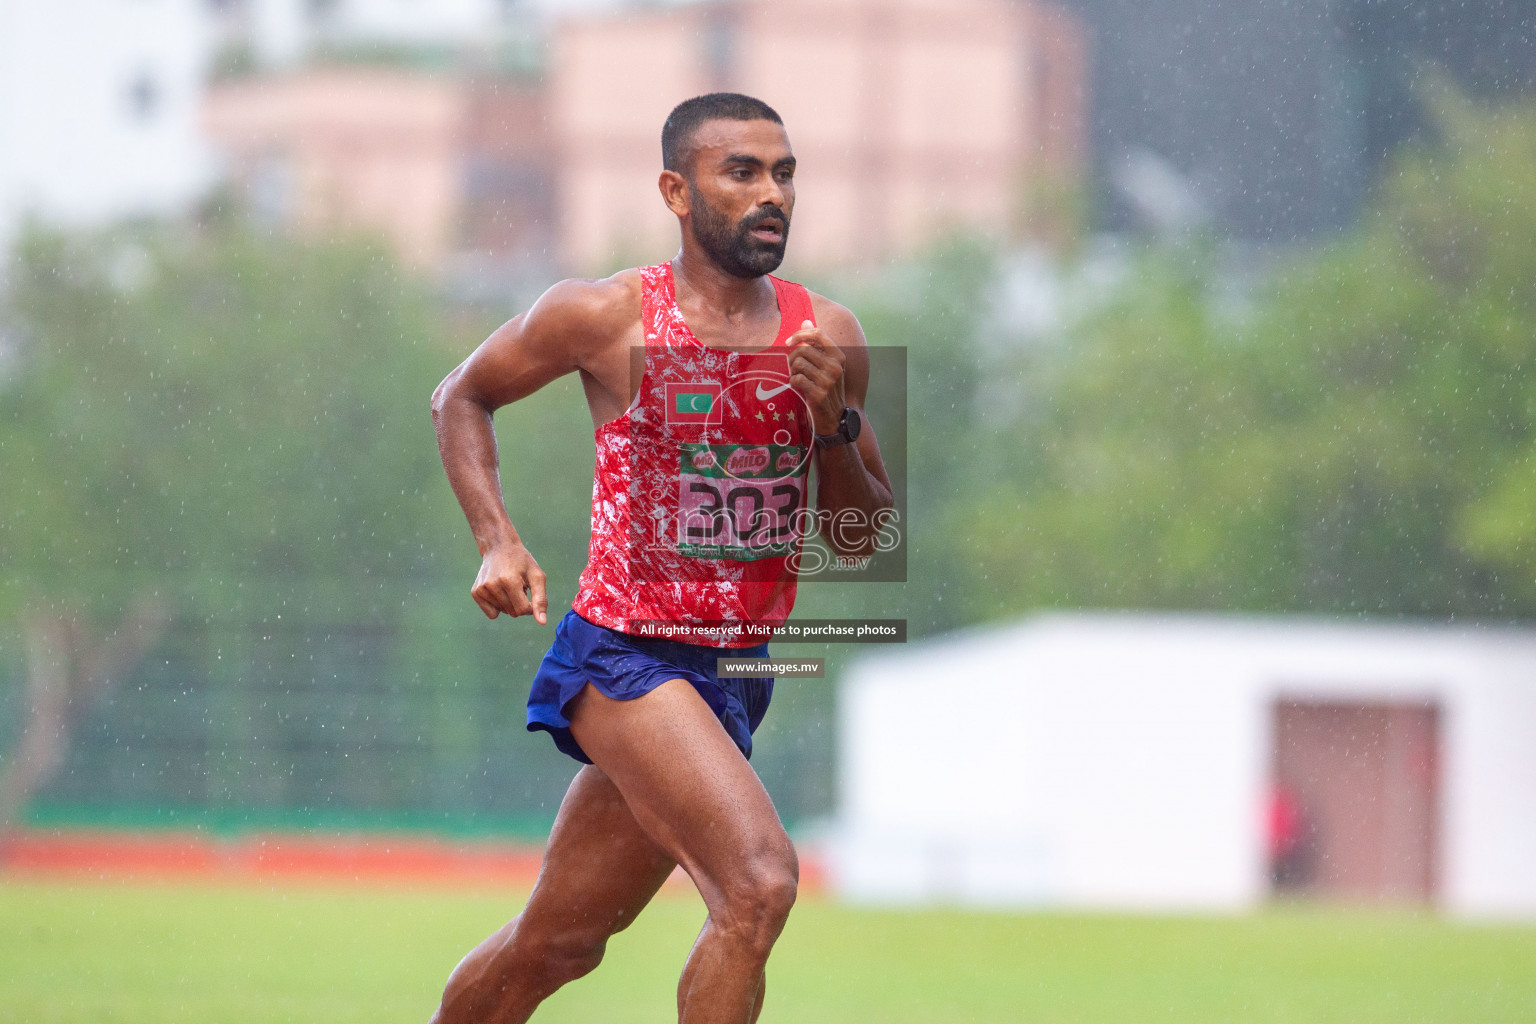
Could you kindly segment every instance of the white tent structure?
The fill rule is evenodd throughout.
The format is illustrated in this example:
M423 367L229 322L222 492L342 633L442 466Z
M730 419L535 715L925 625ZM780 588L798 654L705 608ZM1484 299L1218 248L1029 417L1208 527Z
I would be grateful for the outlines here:
M1277 801L1288 800L1304 857L1298 884L1322 895L1369 899L1427 899L1455 914L1536 917L1536 634L1517 630L1114 613L1045 615L1009 627L959 634L867 656L850 669L840 686L840 808L828 855L834 885L844 897L863 901L1233 911L1256 906L1273 892Z

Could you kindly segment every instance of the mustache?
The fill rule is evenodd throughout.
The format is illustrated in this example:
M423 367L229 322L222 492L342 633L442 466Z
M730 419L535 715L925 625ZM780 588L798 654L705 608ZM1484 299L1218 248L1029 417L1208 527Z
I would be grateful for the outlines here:
M749 218L743 222L742 229L746 231L750 231L769 224L775 224L782 230L788 227L788 218L783 212L775 208L770 208L757 215Z

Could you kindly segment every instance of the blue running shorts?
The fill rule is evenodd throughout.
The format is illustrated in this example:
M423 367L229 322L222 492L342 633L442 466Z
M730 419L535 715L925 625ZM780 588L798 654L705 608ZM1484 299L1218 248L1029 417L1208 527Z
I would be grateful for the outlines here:
M557 748L582 763L592 763L571 734L566 709L588 682L607 697L619 700L637 699L670 679L686 679L704 699L745 757L751 757L752 735L766 714L774 688L772 678L718 678L716 661L721 657L768 657L768 644L727 649L668 640L636 637L593 624L571 610L557 624L554 644L544 657L534 679L527 704L527 731L549 731Z

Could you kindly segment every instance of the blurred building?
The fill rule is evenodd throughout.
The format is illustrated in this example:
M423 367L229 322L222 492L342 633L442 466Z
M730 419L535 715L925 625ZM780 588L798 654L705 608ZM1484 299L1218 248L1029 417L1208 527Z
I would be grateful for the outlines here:
M657 197L660 127L673 105L691 96L715 90L742 91L767 101L784 117L798 160L797 205L789 267L871 262L911 251L947 231L963 228L1004 236L1030 215L1027 203L1077 175L1083 154L1085 51L1077 20L1044 0L742 0L564 19L553 31L549 69L549 116L558 155L559 248L565 266L592 271L658 257L676 245L676 223Z
M450 65L526 43L532 22L512 0L0 0L0 251L27 217L65 226L99 226L131 217L183 215L214 183L216 162L203 136L204 94L210 77L294 65L316 55L343 62L398 50L405 55L441 51L436 63ZM484 206L481 142L503 132L501 89L458 90L451 99L429 84L375 77L368 86L334 80L271 83L266 102L238 87L213 105L214 142L225 149L223 164L243 185L256 181L258 202L285 206L304 222L384 207L378 190L398 187L411 209L391 211L386 228L412 258L438 259L449 249L450 219ZM447 135L458 144L451 173L429 151ZM364 149L341 161L337 131L346 130ZM428 180L454 179L446 193ZM457 117L461 132L445 127ZM345 179L340 196L331 185Z
M669 255L677 244L677 225L658 195L660 125L676 102L710 90L733 89L761 96L784 115L801 165L790 269L870 262L910 251L948 231L968 228L1006 237L1031 216L1030 202L1080 173L1084 58L1077 23L1053 6L1004 0L820 0L746 0L571 16L554 24L543 80L435 73L403 67L314 69L229 79L209 94L207 125L232 178L261 210L309 229L348 226L383 230L410 261L460 273L524 267L590 274Z
M284 75L235 79L211 89L206 106L205 128L224 158L227 174L259 216L317 233L366 229L381 232L404 259L420 267L442 268L454 254L466 248L491 252L514 262L547 262L551 216L550 162L539 91L512 80L429 75L388 68L329 68Z
M72 226L93 226L124 218L181 213L209 184L211 167L198 127L202 83L211 52L205 0L0 0L0 252L27 217Z
M1280 893L1360 901L1429 902L1461 915L1536 917L1536 635L1529 631L1332 624L1187 616L1053 615L918 645L900 655L871 656L853 667L840 690L840 812L834 860L840 892L857 899L1173 910L1240 910Z
M1350 224L1386 154L1426 128L1424 69L1440 69L1478 97L1529 94L1536 85L1536 24L1527 4L1493 0L1155 0L707 0L701 3L529 0L0 0L0 247L27 214L72 225L184 212L209 183L209 165L195 126L207 74L302 72L318 63L388 63L398 69L532 68L547 41L543 124L508 168L491 167L472 145L458 163L470 182L443 206L470 234L450 247L496 266L510 261L479 246L488 202L472 194L488 181L524 180L539 165L546 221L488 230L547 236L568 270L593 271L646 257L672 235L653 193L657 124L677 99L719 87L758 93L784 112L803 163L802 207L789 267L866 261L905 251L949 227L979 227L1000 234L1039 228L1041 207L1089 176L1100 226L1115 230L1212 228L1217 234L1264 243L1290 241ZM567 15L546 28L549 11L597 8L603 12Z
M268 0L211 0L226 44L247 48L260 67L291 67L318 53L386 47L413 49L440 47L457 51L495 48L516 22L522 5L515 0Z

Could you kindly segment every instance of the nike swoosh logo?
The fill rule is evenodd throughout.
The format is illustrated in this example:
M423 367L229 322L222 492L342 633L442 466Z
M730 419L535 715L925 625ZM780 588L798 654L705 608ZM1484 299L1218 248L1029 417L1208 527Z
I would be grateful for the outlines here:
M783 392L792 386L787 383L779 386L771 390L765 391L762 383L757 384L756 397L760 400L767 400Z

